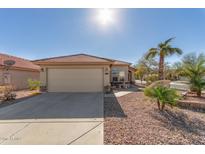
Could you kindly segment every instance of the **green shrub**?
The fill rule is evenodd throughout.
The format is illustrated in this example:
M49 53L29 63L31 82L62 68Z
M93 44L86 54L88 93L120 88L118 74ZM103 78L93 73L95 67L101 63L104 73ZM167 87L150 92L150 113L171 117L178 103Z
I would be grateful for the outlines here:
M179 94L178 96L177 91L166 86L159 85L155 87L149 87L145 88L144 93L146 96L156 99L158 107L159 110L163 110L166 104L170 104L168 105L172 106L176 105L176 102L179 98Z
M28 85L30 90L39 90L40 88L41 82L37 80L28 79Z

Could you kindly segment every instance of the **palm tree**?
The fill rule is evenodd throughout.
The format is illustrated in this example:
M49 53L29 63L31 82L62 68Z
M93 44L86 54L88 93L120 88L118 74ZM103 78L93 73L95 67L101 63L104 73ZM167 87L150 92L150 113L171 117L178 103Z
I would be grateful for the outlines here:
M203 54L199 54L197 57L196 54L187 54L183 59L183 75L187 77L188 77L189 80L191 85L191 91L195 91L199 97L201 96L201 92L205 87L205 55Z
M159 80L163 80L164 78L164 60L166 56L169 56L175 54L181 55L182 54L182 50L178 48L175 48L170 45L170 42L175 38L171 38L159 44L157 48L150 48L148 52L145 57L146 59L153 58L157 56L159 56L159 67L158 74Z

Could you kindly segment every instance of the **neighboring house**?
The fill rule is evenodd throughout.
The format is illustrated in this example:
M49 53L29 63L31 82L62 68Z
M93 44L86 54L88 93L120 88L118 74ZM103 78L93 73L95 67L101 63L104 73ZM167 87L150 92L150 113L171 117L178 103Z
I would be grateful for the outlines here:
M28 88L28 83L27 81L30 77L30 79L34 79L39 80L40 74L40 68L39 66L34 64L28 60L13 56L5 54L0 53L0 85L11 84L14 88L16 90L24 89ZM15 63L11 68L7 70L3 62L7 60L11 60L15 61Z
M111 59L103 58L85 54L77 54L75 55L65 56L49 58L45 59L41 59L33 61L36 64L41 66L40 81L41 79L42 84L46 87L49 92L99 92L103 91L105 86L108 86L114 83L122 83L127 84L135 81L134 76L135 69L130 66L132 64L125 62Z

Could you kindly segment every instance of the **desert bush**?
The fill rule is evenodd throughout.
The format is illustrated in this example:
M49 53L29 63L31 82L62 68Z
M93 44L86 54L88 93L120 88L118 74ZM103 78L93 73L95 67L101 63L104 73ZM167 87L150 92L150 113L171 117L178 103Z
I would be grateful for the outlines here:
M0 86L0 92L1 96L0 99L4 101L14 100L16 98L16 94L14 93L13 92L13 87L10 85L6 85L8 86Z
M176 105L177 100L181 97L177 94L177 91L166 86L159 85L155 87L149 87L145 88L144 93L145 95L154 99L157 101L158 109L162 111L163 111L166 104L170 105L171 107L175 105Z
M40 88L41 82L37 80L28 79L28 85L30 90L39 90Z

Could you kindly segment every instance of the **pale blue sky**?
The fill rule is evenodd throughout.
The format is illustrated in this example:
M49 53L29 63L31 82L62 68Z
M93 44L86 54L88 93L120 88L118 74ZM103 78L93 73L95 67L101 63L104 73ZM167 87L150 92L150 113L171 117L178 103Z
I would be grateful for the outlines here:
M158 43L167 39L170 37L176 37L172 45L182 49L184 53L193 52L205 52L205 9L114 9L113 22L106 26L104 26L97 21L98 9L0 9L0 51L5 53L30 59L47 58L47 57L67 55L79 53L86 53L109 58L118 59L134 63L151 47L155 47ZM173 56L167 60L173 62L180 58L177 56Z

